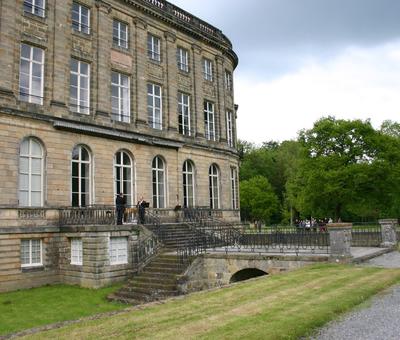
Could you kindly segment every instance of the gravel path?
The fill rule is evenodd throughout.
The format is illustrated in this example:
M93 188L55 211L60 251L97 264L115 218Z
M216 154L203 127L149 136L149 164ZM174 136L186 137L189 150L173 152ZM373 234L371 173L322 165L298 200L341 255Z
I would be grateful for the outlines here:
M388 290L382 295L375 296L371 301L371 305L364 309L351 312L347 314L342 318L336 321L329 323L318 332L312 339L321 340L384 340L400 340L400 324L399 320L400 314L400 284ZM367 261L361 265L368 266L376 266L388 268L400 268L400 252L392 252Z

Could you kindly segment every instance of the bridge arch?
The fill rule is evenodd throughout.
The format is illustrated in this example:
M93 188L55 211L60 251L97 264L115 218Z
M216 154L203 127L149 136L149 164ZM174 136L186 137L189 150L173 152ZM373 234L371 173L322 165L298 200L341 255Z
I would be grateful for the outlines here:
M249 279L262 276L268 275L268 273L264 271L257 268L246 268L236 272L231 276L229 284L230 283L231 283L248 280Z

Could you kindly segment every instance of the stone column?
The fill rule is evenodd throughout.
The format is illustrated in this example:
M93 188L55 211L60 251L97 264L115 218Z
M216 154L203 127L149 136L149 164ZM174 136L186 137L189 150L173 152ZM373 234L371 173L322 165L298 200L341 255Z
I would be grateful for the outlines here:
M176 44L175 46L176 36L172 33L167 30L164 34L166 42L166 63L165 61L167 78L166 96L167 98L164 112L163 113L165 116L165 126L167 130L174 132L178 132L178 118L177 109L178 105L177 98L177 76L176 53Z
M195 136L203 138L204 136L204 106L203 87L203 83L202 62L201 47L195 44L192 45L193 57L193 75L194 73L193 82L194 101L195 123Z
M398 224L398 220L396 219L382 219L378 221L381 226L382 240L381 247L390 247L388 248L394 247L397 243L397 236L396 231Z
M133 22L136 27L136 52L136 93L134 106L136 103L136 126L141 127L148 127L147 106L147 62L148 64L147 55L147 23L142 19L138 17L133 18Z
M328 233L329 231L330 247L330 257L331 261L340 262L348 262L351 257L351 250L350 252L352 237L351 233L352 229L352 223L331 223L327 225Z

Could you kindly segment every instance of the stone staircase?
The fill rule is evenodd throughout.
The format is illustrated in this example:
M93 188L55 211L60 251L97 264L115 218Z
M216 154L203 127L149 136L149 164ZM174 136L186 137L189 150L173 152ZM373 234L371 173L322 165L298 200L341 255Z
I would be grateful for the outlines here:
M108 299L115 300L128 304L137 305L153 301L164 299L171 296L175 296L179 294L177 287L177 280L180 274L183 273L186 268L179 265L176 254L160 253L145 266L144 270L131 279L118 291L108 296Z
M175 250L181 247L185 246L188 240L196 235L194 231L185 223L166 223L162 225L163 230L163 234L162 241L165 248L169 249L173 249ZM146 225L146 228L154 232L155 232L154 227L150 225Z

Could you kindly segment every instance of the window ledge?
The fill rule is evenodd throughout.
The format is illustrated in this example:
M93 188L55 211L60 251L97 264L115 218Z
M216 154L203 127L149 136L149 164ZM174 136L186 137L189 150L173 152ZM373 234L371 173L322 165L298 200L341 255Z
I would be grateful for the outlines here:
M45 267L41 264L39 265L22 265L21 267L21 271L24 273L37 272L44 271Z
M30 19L34 20L43 24L47 24L47 18L46 16L44 17L27 12L23 11L23 16Z
M71 28L72 32L72 35L74 35L78 37L83 38L89 41L93 40L92 39L92 35L90 32L89 34L75 30L74 28Z
M129 47L127 48L121 47L117 45L113 44L112 47L112 49L125 54L131 56L132 54L131 49L130 51Z

